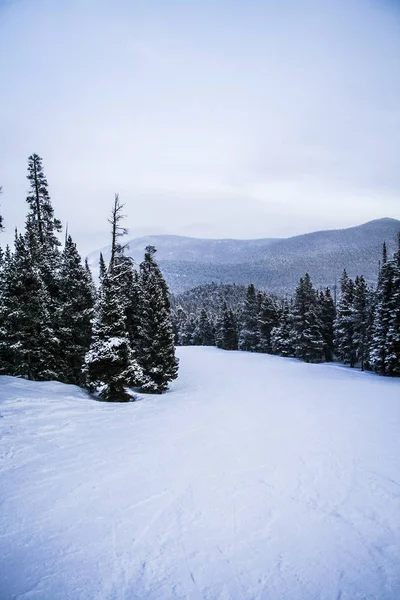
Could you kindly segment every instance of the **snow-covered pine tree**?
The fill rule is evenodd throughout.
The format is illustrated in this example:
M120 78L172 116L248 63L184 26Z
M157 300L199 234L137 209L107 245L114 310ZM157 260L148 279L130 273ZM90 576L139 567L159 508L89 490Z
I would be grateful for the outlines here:
M336 316L336 310L333 298L332 297L330 288L326 288L323 292L322 289L319 294L319 312L321 324L321 332L324 343L324 355L325 361L329 362L333 361L334 351L334 324Z
M58 297L58 286L57 277L61 259L60 248L61 244L57 237L62 228L60 221L54 217L54 211L49 194L47 181L43 171L42 160L36 153L28 158L28 173L27 178L30 183L30 189L26 200L29 206L26 224L27 243L34 265L40 269L42 277L52 300Z
M238 350L238 344L237 323L233 311L227 307L226 302L223 302L216 326L216 347L226 350Z
M124 285L126 325L131 346L135 353L139 353L139 337L140 315L140 290L139 275L136 269L135 270L133 259L124 255L123 259L125 262L125 272Z
M295 353L293 330L293 302L289 302L285 299L280 318L279 324L271 330L271 349L273 354L279 355L285 357L293 357Z
M299 358L308 362L321 362L324 358L324 341L322 337L322 327L320 317L317 293L313 287L310 276L307 272L303 278L300 278L296 291L293 309L293 339L296 358Z
M137 361L130 345L126 325L125 307L121 290L121 281L123 274L117 265L112 272L108 272L104 279L101 291L95 309L92 340L90 349L85 358L85 372L90 389L101 388L100 397L108 401L122 402L129 401L131 397L126 388L140 385L143 380L143 373Z
M121 225L123 207L120 203L118 195L116 195L112 212L111 222L112 228L112 260L102 281L95 309L92 340L90 349L85 358L85 373L90 389L101 388L100 397L108 401L122 402L129 401L131 397L125 388L141 385L143 381L143 372L131 347L127 328L126 305L126 293L127 267L128 263L125 259L123 246L119 242L119 238L127 232Z
M50 297L40 270L35 264L26 240L26 236L16 234L15 249L5 273L2 303L2 315L3 335L0 341L0 354L8 374L27 378L31 380L48 380L57 379L58 374L55 364L55 356L59 340L55 339L52 321L48 308L50 304Z
M200 317L199 315L194 318L195 327L192 336L192 345L196 346L200 346L202 341L202 339L199 325L200 321Z
M225 349L230 350L238 350L238 342L237 319L232 309L228 309L224 315L224 325L223 323L224 341Z
M195 332L197 325L197 321L195 315L189 313L183 321L181 321L180 330L180 344L184 346L189 346L194 345L194 338Z
M8 244L4 252L0 246L0 374L8 374L11 370L11 365L12 363L10 349L7 342L8 329L9 321L7 317L7 312L5 303L6 291L6 283L8 279L8 271L10 267L11 259L11 252Z
M85 258L84 264L85 270L85 274L87 282L88 287L90 288L92 297L94 302L94 304L97 298L97 292L92 273L87 258Z
M394 300L395 261L388 261L386 243L383 247L382 263L380 271L376 290L375 307L371 341L370 343L369 362L372 369L378 373L385 375L387 368L388 335L395 307Z
M60 242L57 235L61 230L61 222L54 215L54 211L48 189L48 183L43 171L42 159L36 154L32 154L28 159L28 173L27 178L30 184L30 188L26 200L29 208L26 220L25 235L25 244L34 268L39 270L41 278L45 286L48 297L48 303L46 307L50 320L49 324L52 331L53 360L51 370L57 380L61 374L61 357L58 328L60 324L58 320L58 315L60 308L59 272L61 264Z
M258 314L259 308L258 300L254 285L250 284L247 289L247 292L243 307L238 345L239 350L254 352L258 350L259 344Z
M279 325L280 313L280 309L275 299L267 294L263 294L258 315L259 341L259 351L266 353L271 353L272 351L271 333L273 329Z
M215 346L221 349L224 349L224 321L225 315L228 311L227 306L225 301L223 301L219 311L217 315L215 329Z
M88 351L90 346L92 328L91 323L95 298L92 280L86 266L84 266L72 238L68 235L62 256L59 281L60 291L58 317L59 326L58 331L61 351L59 380L69 384L84 385L85 379L82 371L85 355Z
M215 346L215 337L212 325L210 321L207 313L204 307L201 311L199 319L198 324L194 333L194 337L198 345L207 346Z
M389 324L386 338L385 359L385 371L387 375L400 377L400 232L398 235L398 247L392 261L393 267L393 274L391 312L389 319Z
M354 283L345 270L340 279L340 296L337 305L337 312L334 326L335 346L335 353L339 361L354 367L357 359L354 338L353 304L354 300Z
M189 345L186 340L184 336L184 328L188 318L188 315L184 309L178 304L173 312L172 310L171 317L174 331L175 339L175 343L182 346ZM192 331L190 335L193 333Z
M143 391L151 393L161 393L166 391L170 382L177 378L178 372L178 360L175 355L174 334L172 325L170 303L167 285L155 260L156 249L152 246L147 246L144 259L140 265L139 287L140 291L140 316L138 354L141 366L144 372L145 382L142 387Z
M369 331L369 314L371 301L370 294L367 284L363 276L357 276L355 280L352 309L353 313L352 317L353 325L353 342L356 360L360 365L362 370L365 370L365 365L368 359L369 349L369 341L368 337Z
M100 251L99 262L99 279L100 283L102 282L106 274L107 270L106 264L102 253Z

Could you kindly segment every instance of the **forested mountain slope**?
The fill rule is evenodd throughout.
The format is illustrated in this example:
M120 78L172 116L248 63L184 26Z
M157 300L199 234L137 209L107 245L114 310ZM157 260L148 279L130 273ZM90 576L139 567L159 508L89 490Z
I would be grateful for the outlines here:
M248 284L252 282L257 286L278 294L292 294L300 276L308 271L317 287L335 284L345 267L352 278L358 274L363 274L369 283L376 281L383 242L387 242L389 252L394 251L396 236L400 229L400 220L384 218L355 227L338 230L321 231L283 239L233 240L214 240L162 235L141 237L130 241L128 253L137 261L146 245L151 244L157 246L159 263L172 291L179 292L212 281L226 283ZM88 257L91 266L96 267L100 251L95 251ZM106 259L110 250L106 247L101 250Z

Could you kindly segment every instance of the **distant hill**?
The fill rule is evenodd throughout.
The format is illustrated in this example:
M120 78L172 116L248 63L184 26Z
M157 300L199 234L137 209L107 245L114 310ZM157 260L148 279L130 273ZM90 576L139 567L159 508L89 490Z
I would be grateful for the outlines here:
M351 277L362 273L370 283L374 282L377 277L383 242L386 241L390 253L394 251L397 234L400 230L400 220L384 218L355 227L345 229L321 231L283 239L272 238L251 240L216 239L202 239L168 235L160 235L141 237L130 241L128 253L138 262L142 259L145 246L150 244L158 248L157 257L172 292L180 292L205 283L215 282L245 284L252 282L259 287L281 295L293 292L300 276L308 271L317 287L328 285L332 287L345 267ZM96 270L100 249L89 256L89 263ZM110 257L109 246L101 250L106 260Z

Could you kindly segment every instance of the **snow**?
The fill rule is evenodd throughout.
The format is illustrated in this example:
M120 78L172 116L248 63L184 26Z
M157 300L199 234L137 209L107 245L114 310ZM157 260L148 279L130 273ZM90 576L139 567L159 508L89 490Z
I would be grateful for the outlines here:
M0 598L24 600L167 600L171 599L266 600L394 600L400 598L400 381L382 378L333 365L309 365L290 359L207 348L179 348L180 375L168 394L126 404L109 404L88 399L80 389L56 383L34 383L7 377L0 378L1 471L0 476Z

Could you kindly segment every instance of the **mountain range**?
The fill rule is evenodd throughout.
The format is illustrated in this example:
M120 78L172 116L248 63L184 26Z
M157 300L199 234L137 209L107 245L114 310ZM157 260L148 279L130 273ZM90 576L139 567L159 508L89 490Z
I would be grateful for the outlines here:
M144 249L148 244L157 247L157 259L172 292L177 293L205 283L213 282L247 284L251 282L259 287L280 295L292 294L301 275L308 271L316 287L333 286L345 268L352 278L361 273L371 283L375 282L378 274L383 242L387 243L389 254L395 250L396 237L400 230L400 220L383 218L354 227L344 229L320 231L287 238L273 238L246 240L230 239L205 239L168 235L143 236L129 241L127 252L138 263L142 260ZM106 261L110 257L110 246L89 254L89 263L95 271L101 251Z

